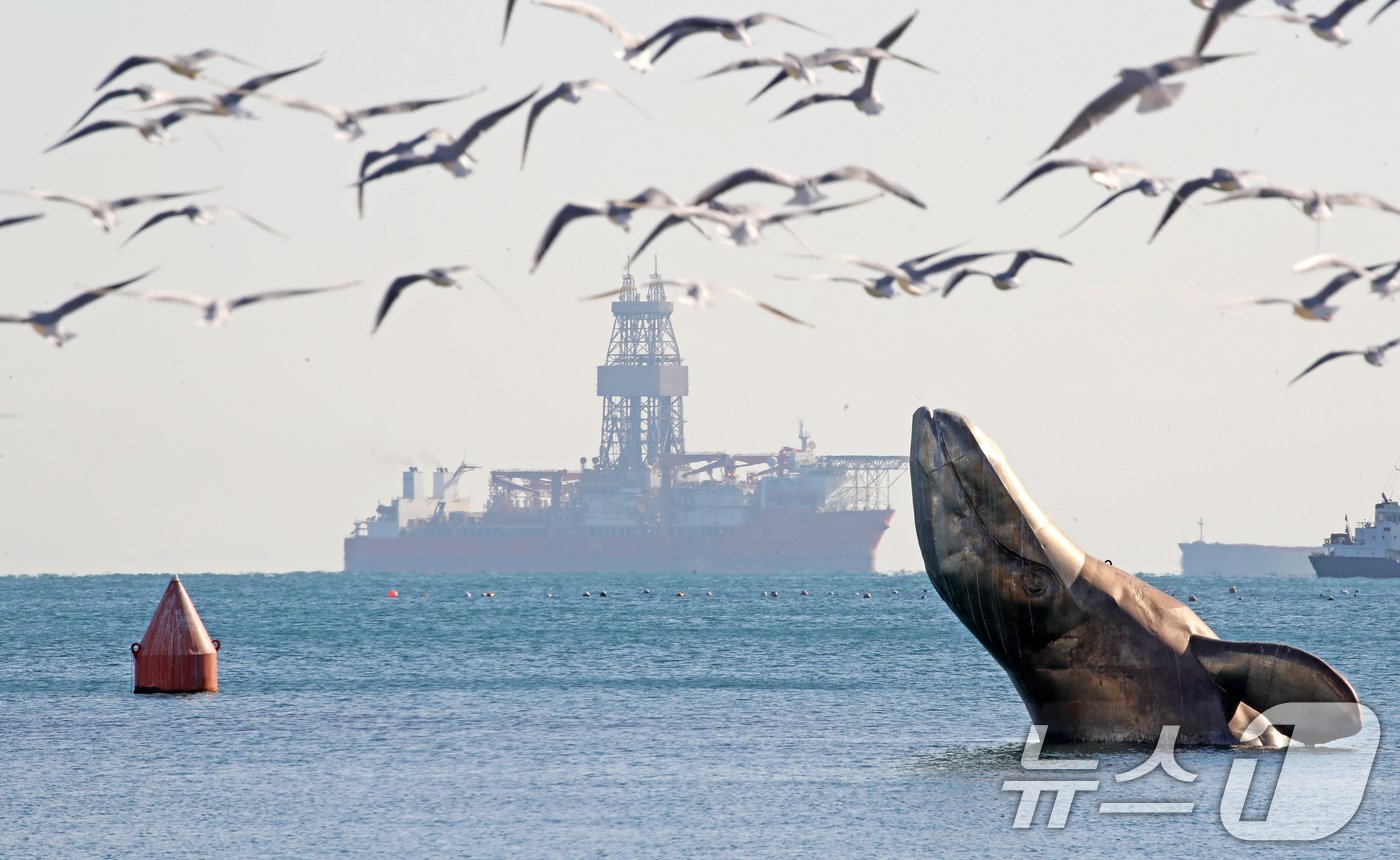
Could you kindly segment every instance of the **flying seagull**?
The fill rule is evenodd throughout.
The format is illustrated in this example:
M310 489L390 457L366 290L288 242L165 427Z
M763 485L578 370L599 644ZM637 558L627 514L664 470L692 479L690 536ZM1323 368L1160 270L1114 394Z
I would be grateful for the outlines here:
M710 284L704 281L685 279L662 279L661 284L679 287L684 291L674 301L691 307L703 308L714 304L714 294L723 293L747 301L787 321L810 328L814 326L776 307L735 288ZM594 300L617 296L624 291L620 288L585 297L580 300Z
M1387 351L1400 344L1400 337L1383 344L1368 347L1361 350L1343 350L1330 352L1317 359L1287 384L1291 385L1321 365L1340 357L1351 355L1358 355L1363 357L1367 363L1377 367L1383 366Z
M200 316L196 321L197 325L219 326L230 320L234 309L265 301L295 297L345 289L357 285L357 280L332 286L268 291L246 295L230 299L209 297L176 291L150 291L122 294L130 298L151 301L190 305L200 310Z
M202 226L211 223L215 214L230 215L239 218L276 236L286 239L285 235L252 216L233 207L213 204L190 204L183 207L162 211L152 216L132 233L121 245L124 246L141 233L149 228L169 219L180 217L185 217L194 225Z
M204 49L185 55L133 55L124 60L116 67L95 87L95 91L102 89L120 75L133 68L149 64L162 64L173 73L192 79L198 77L202 71L202 65L208 60L218 57L251 67L251 64L226 53L211 49Z
M1329 322L1340 308L1327 304L1328 300L1349 283L1369 275L1365 269L1350 272L1351 277L1339 276L1334 278L1314 294L1299 300L1269 297L1259 298L1246 298L1227 303L1226 307L1250 304L1260 305L1283 304L1291 306L1295 314L1304 320Z
M1196 192L1206 188L1227 192L1241 191L1253 184L1267 181L1262 175L1251 171L1222 168L1216 167L1210 176L1192 179L1180 184L1169 201L1164 213L1148 241L1153 241L1180 207Z
M1085 168L1091 180L1111 191L1116 191L1122 187L1122 174L1145 178L1150 175L1145 169L1133 163L1125 162L1114 162L1092 158L1063 158L1048 160L1039 165L1000 198L997 203L1004 202L1030 183L1052 172L1066 168L1079 167Z
M1148 176L1140 180L1132 186L1113 192L1093 209L1066 231L1060 234L1062 238L1075 231L1095 214L1125 195L1136 192L1146 197L1153 198L1172 191L1171 180Z
M1206 56L1197 55L1179 57L1141 68L1123 68L1119 72L1120 81L1090 102L1074 119L1054 143L1042 154L1041 158L1075 140L1135 97L1138 97L1137 111L1143 114L1168 107L1175 102L1185 87L1180 83L1162 83L1163 79L1225 59L1245 55L1237 54Z
M1326 220L1334 214L1335 207L1339 205L1363 206L1394 214L1400 215L1400 209L1372 195L1357 193L1327 193L1314 190L1302 191L1280 186L1263 186L1239 190L1213 201L1209 205L1248 199L1283 199L1297 205L1301 212L1316 221Z
M168 106L204 108L216 115L247 119L254 116L242 107L242 100L258 92L261 88L281 79L309 69L319 64L321 58L298 66L253 77L236 86L226 88L224 92L208 95L179 95L152 100L142 110L149 110L161 108Z
M118 98L137 96L142 103L163 102L180 97L176 93L145 84L141 84L133 87L112 89L102 94L92 104L66 131L70 131L74 129L103 104Z
M462 100L483 92L484 87L479 87L467 93L451 97L402 101L352 110L345 109L300 98L273 94L259 94L263 98L289 108L322 114L335 124L333 135L337 140L352 141L365 134L360 122L376 116L407 113L433 106Z
M788 24L818 35L825 35L793 20L771 13L756 13L743 18L735 19L701 16L684 17L671 22L635 44L614 54L641 72L649 70L654 62L685 38L699 33L714 32L728 40L741 42L746 46L753 45L748 29L764 23L776 22ZM646 51L661 40L665 40L652 56L648 57Z
M390 308L407 287L420 281L427 281L436 286L462 289L462 285L453 275L459 273L473 274L494 291L509 304L508 300L483 276L467 265L456 265L445 267L435 267L423 272L404 275L394 279L386 291L376 314L372 334L380 327Z
M34 312L25 316L11 315L0 315L0 323L21 323L30 325L38 334L60 347L77 335L63 329L62 322L64 317L108 294L138 281L150 274L152 270L121 282L85 291L52 310Z
M1247 5L1252 0L1191 0L1195 5L1210 12L1198 37L1194 50L1195 54L1201 54L1208 43L1225 19ZM1274 0L1277 6L1293 11L1296 11L1296 0Z
M1068 265L1073 265L1070 261L1062 257L1034 250L1029 249L1016 252L1011 265L1003 272L995 273L972 267L960 268L950 277L942 293L944 299L969 275L987 276L998 290L1011 290L1021 286L1018 274L1021 268L1032 259L1043 259Z
M525 96L476 120L459 136L447 143L436 143L432 151L423 155L407 155L392 161L359 180L357 184L362 190L365 184L381 178L425 166L436 165L460 179L470 174L468 148L484 133L535 96L539 92L537 88Z
M0 218L0 228L14 226L44 217L42 213L31 214L4 218Z
M1319 254L1297 262L1292 267L1294 272L1305 272L1323 268L1340 268L1347 270L1336 277L1342 281L1338 286L1363 277L1370 283L1371 291L1381 298L1393 298L1400 290L1400 260L1391 261L1365 266L1335 255L1327 254Z
M834 101L850 101L860 111L871 116L878 115L883 109L883 103L874 89L874 80L881 62L879 58L871 57L867 62L864 77L861 85L844 94L834 93L815 93L797 101L772 119L777 120L815 104ZM877 42L877 48L887 51L902 35L917 15L917 11L901 22Z
M706 204L735 187L755 182L782 186L791 190L794 194L784 205L809 206L827 199L819 186L842 181L854 181L865 182L921 208L926 208L925 204L912 192L886 179L866 168L852 165L838 168L813 176L799 177L760 167L746 168L721 178L697 194L690 202L693 207ZM645 239L634 254L633 259L662 233L687 219L669 214Z
M950 265L934 265L921 268L921 264L953 250L954 246L905 260L893 265L852 255L813 255L823 259L850 263L880 273L878 277L857 278L846 276L816 275L805 278L783 277L788 280L817 280L860 284L870 296L878 298L894 298L896 288L912 296L921 297L937 292L937 288L925 279L930 275L959 264L956 260ZM988 254L972 254L961 257L960 262L968 262Z
M592 89L613 93L644 116L648 116L641 108L605 82L595 79L562 82L550 92L536 100L531 106L526 125L521 161L521 169L523 169L533 128L541 112L551 104L561 99L574 104L579 102L584 91Z
M130 128L139 133L144 140L156 144L165 144L173 140L167 131L173 125L192 115L201 115L212 116L217 114L210 110L191 107L183 107L156 118L135 120L113 119L95 121L73 132L45 149L44 153L50 152L69 143L94 133L121 128Z
M364 181L369 168L385 158L399 159L419 155L416 148L426 142L442 145L450 144L455 137L441 128L433 128L409 140L399 142L384 150L368 150L362 158L356 184L357 198L357 209L360 217L363 218L364 207L363 203ZM466 161L470 159L463 154Z
M761 240L764 227L777 225L786 231L808 251L812 250L786 222L797 218L812 217L871 202L885 195L878 194L845 203L774 213L757 206L725 204L717 200L711 200L699 206L678 206L667 209L669 214L692 222L700 220L713 222L718 226L720 241L743 247L755 244ZM628 260L635 261L652 237L648 238Z
M103 200L45 191L14 191L0 190L0 194L16 195L77 205L88 210L94 223L105 232L109 232L117 221L116 210L142 204L207 193L217 189L209 188L190 192L158 193L136 195L108 200Z
M653 187L649 187L629 198L607 200L600 204L583 204L569 203L562 207L550 221L532 257L530 272L534 272L545 254L565 226L581 217L602 216L625 231L630 231L630 221L635 210L643 208L654 208L668 209L680 206L670 195Z
M590 4L573 0L533 0L534 4L573 13L587 18L602 26L621 42L625 49L631 49L641 41L641 37L630 33L599 8Z
M743 59L729 63L703 76L707 78L734 71L763 67L778 67L779 71L747 103L752 103L772 88L789 79L799 80L810 85L817 84L815 69L822 67L830 67L847 73L862 73L868 60L902 62L930 72L937 71L909 58L875 47L832 48L806 55L787 53L780 56L769 56Z
M1290 23L1307 25L1313 34L1320 39L1334 43L1339 47L1350 44L1340 26L1342 19L1365 0L1344 0L1326 15L1309 14L1300 14L1291 11L1283 12L1276 11L1249 16L1259 18L1274 18Z

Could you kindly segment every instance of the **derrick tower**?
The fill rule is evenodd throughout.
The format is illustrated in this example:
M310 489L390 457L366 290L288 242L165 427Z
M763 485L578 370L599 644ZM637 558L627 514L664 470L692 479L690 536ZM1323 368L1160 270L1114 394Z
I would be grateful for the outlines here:
M624 273L618 298L611 305L614 321L605 365L597 366L597 394L604 399L598 469L637 474L658 463L663 455L684 453L683 398L688 392L688 369L680 356L671 320L674 304L667 301L660 275L653 270L644 297L630 272Z

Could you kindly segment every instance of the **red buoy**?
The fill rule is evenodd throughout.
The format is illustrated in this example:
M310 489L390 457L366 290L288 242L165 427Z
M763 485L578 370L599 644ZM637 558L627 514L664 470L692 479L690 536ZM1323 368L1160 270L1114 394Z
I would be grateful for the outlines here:
M387 592L387 598L395 598L399 597L399 593L396 589L392 589Z
M217 692L217 653L221 644L219 640L210 638L191 600L178 576L173 576L140 642L131 645L134 662L134 693L149 693Z

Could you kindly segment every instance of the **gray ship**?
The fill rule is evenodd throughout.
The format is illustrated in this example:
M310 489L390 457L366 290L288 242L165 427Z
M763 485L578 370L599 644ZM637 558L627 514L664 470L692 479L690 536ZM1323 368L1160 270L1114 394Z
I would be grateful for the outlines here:
M1400 578L1400 503L1383 493L1380 503L1376 504L1373 522L1357 522L1354 528L1348 523L1343 532L1330 534L1319 551L1311 554L1310 561L1318 577L1333 578L1361 577L1366 578Z

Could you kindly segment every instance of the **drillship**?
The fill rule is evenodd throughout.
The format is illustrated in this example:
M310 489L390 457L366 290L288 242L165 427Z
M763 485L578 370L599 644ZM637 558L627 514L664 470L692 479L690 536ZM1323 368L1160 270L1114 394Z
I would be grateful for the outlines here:
M1358 522L1353 528L1349 525L1340 533L1334 533L1327 538L1320 550L1314 552L1310 559L1318 577L1336 578L1353 577L1380 578L1400 578L1400 503L1382 494L1380 503L1375 505L1373 522Z
M653 273L644 292L628 273L612 306L613 326L606 362L597 368L597 393L604 403L598 456L580 459L577 469L492 470L484 511L457 497L457 483L474 466L435 469L429 491L425 473L412 466L403 473L403 494L378 508L375 515L357 523L344 545L346 571L419 572L702 572L874 572L876 549L891 520L890 487L908 467L908 456L820 455L803 427L796 445L759 453L687 452L684 440L684 398L689 392L688 368L680 356L671 320L673 308L659 275Z

